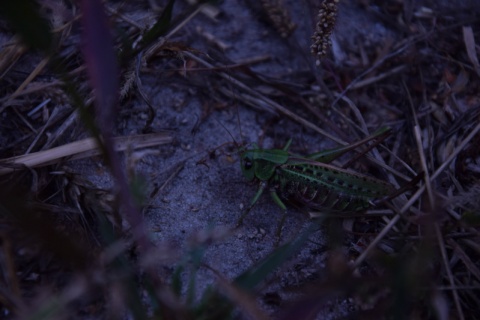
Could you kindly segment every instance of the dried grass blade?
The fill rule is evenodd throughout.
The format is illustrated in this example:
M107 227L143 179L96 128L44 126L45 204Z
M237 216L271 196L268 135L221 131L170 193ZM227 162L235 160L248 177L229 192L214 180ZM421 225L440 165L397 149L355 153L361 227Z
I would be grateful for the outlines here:
M476 52L476 46L473 32L471 27L469 26L465 26L461 29L463 29L463 36L467 54L478 76L480 77L480 65Z
M480 280L480 271L479 267L475 265L475 261L474 263L469 256L461 247L457 242L452 239L450 239L446 242L451 246L452 246L455 253L463 262L469 271L479 280Z
M455 283L452 272L449 265L449 262L445 246L444 244L445 242L438 223L435 223L435 233L438 240L439 247L442 257L443 262L450 284L452 288L452 292L454 300L458 315L458 319L465 319L463 311L458 294L457 287L456 289Z
M15 167L21 166L34 167L44 166L58 160L68 157L74 157L77 159L84 157L92 156L100 154L100 150L97 143L96 139L92 138L89 138L74 142L47 150L37 152L30 154L0 160L0 175L2 175L15 171ZM155 146L165 144L172 142L173 138L169 133L157 133L155 134L140 135L121 137L116 137L113 139L115 151L123 151L130 147L137 149Z

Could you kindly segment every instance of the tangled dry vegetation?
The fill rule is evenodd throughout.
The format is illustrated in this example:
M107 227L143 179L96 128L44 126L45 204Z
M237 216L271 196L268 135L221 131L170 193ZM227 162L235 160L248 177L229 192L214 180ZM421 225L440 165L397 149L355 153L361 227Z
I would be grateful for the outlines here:
M224 319L228 317L268 319L270 313L280 319L314 318L330 304L345 298L349 305L342 315L369 318L395 317L409 319L475 319L480 313L480 133L480 34L479 5L473 1L324 1L246 1L242 9L252 12L266 30L307 63L303 70L281 70L277 78L254 70L274 57L260 52L252 52L249 59L234 61L221 55L214 56L204 48L226 52L236 41L226 43L207 30L188 28L191 20L221 21L229 1L220 4L177 1L121 2L101 1L40 1L39 7L25 0L1 3L0 102L0 271L0 318L11 318L118 317L173 319ZM174 133L157 130L153 124L157 113L142 82L143 75L159 73L175 88L192 88L207 103L193 131L198 130L209 118L235 104L253 107L260 117L273 112L280 119L296 124L311 134L321 135L342 145L360 139L383 124L392 127L394 133L351 167L387 179L399 189L399 193L366 215L329 221L330 243L323 272L329 276L315 278L295 286L284 286L290 297L260 289L280 280L269 276L304 247L318 227L312 226L265 257L259 263L229 279L206 261L198 261L199 252L211 243L233 236L230 230L205 235L194 249L179 257L175 251L151 243L139 204L167 187L182 168L176 169L165 182L148 195L135 177L135 160L120 161L117 151L123 151L131 159L137 150L163 145L180 148ZM113 191L101 188L71 169L73 160L102 155L116 182ZM145 116L135 135L113 137L120 114L133 115L121 107L128 100L142 101ZM365 14L390 35L378 41L346 24L353 14ZM191 270L208 269L217 276L217 282L199 294L185 270ZM313 39L307 46L302 46L295 28L307 28ZM295 20L294 11L311 14L304 22ZM340 233L350 235L348 244L337 239ZM212 152L205 163L225 154ZM275 62L290 58L277 56ZM118 104L119 114L112 110Z

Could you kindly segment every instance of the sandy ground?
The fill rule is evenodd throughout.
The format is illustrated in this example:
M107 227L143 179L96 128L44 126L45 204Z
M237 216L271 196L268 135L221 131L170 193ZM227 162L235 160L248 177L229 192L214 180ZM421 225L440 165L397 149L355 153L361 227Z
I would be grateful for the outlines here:
M207 235L215 239L205 250L204 262L226 277L232 279L253 266L273 250L278 239L276 230L283 213L266 193L257 203L245 220L242 227L234 233L220 236L234 226L258 188L255 184L250 184L243 179L235 146L211 151L223 144L235 141L257 142L261 137L265 148L280 147L291 137L300 147L293 148L311 152L320 150L325 144L325 139L295 123L268 112L255 110L244 105L241 96L235 96L237 89L232 87L234 98L221 98L224 103L219 107L212 104L218 103L208 95L201 83L209 80L209 72L186 73L184 81L166 71L142 76L142 83L156 110L152 128L172 130L177 142L174 146L164 147L155 154L142 157L137 166L137 173L145 178L151 190L165 182L179 164L184 163L183 167L160 193L149 199L145 214L152 238L157 245L172 247L180 253L190 250L196 238ZM284 40L243 1L226 1L219 6L221 12L216 21L201 15L190 21L176 41L185 41L189 46L202 51L212 57L220 57L224 61L237 62L268 54L272 59L250 67L263 76L277 79L308 71L314 60L309 53L311 23L311 15L300 2L284 1L298 27L290 39ZM323 229L311 236L311 242L289 263L271 278L279 278L271 286L261 289L265 296L278 295L280 301L293 295L281 291L283 286L290 287L321 278L325 260L326 242ZM372 47L393 34L356 5L348 3L340 7L336 45L338 53L343 51L339 46L368 38ZM145 120L144 103L135 100L124 103L119 127L122 134L136 133ZM290 206L279 242L287 242L296 236L309 221L305 215ZM201 269L197 276L198 292L202 291L216 280L211 270ZM337 305L331 306L324 311L322 318L337 317L348 311L348 302L339 300ZM229 47L221 51L198 34L198 27ZM265 307L274 312L276 306L265 303ZM202 114L216 107L203 121ZM99 178L90 176L95 182ZM166 265L167 274L171 266ZM90 172L87 164L85 173ZM213 87L219 82L212 81ZM210 157L213 152L217 157Z
M174 143L141 151L127 152L124 158L126 167L134 169L135 175L144 181L146 197L143 210L152 241L160 248L186 258L194 248L203 254L202 262L226 278L233 279L256 264L274 250L277 242L285 243L299 235L310 222L306 215L289 206L280 237L276 233L283 214L267 193L262 196L237 230L233 228L257 190L258 185L247 182L242 175L238 155L238 143L258 143L265 148L281 148L289 138L293 139L292 149L297 153L306 154L337 145L315 132L275 112L246 105L240 89L231 83L233 78L242 77L242 72L223 70L231 79L219 80L218 74L209 70L193 71L188 69L205 67L187 57L183 60L172 58L154 60L147 67L155 72L144 72L140 75L143 93L149 98L155 113L150 129L155 132L168 131L174 138ZM218 5L219 13L214 19L203 14L197 15L170 39L200 52L197 56L217 66L235 64L266 56L261 62L250 64L249 68L267 81L242 80L246 85L277 97L276 101L298 114L312 118L304 110L293 104L272 86L263 86L270 78L294 84L302 91L322 95L318 86L312 79L312 69L318 76L335 73L335 69L355 68L361 74L362 55L348 56L351 51L371 52L375 48L380 49L401 39L398 30L393 29L375 13L375 6L363 6L357 1L342 1L333 40L333 46L327 63L315 70L315 58L309 54L315 13L309 11L305 1L283 1L297 28L288 39L282 38L258 13L258 2L242 0L227 0ZM324 226L314 233L302 250L271 277L272 281L260 289L261 306L274 315L282 302L296 297L290 289L323 278L329 244ZM141 134L150 115L146 104L137 94L122 100L117 121L117 135ZM110 189L112 185L108 170L98 157L69 163L73 171L100 188ZM318 315L318 319L332 319L347 315L353 306L351 301L339 300L323 309ZM195 276L198 296L219 278L208 268L202 266ZM372 130L385 123L382 113L371 107L364 107L364 116ZM177 264L170 261L158 262L158 270L166 279L170 278ZM318 111L330 117L329 106L317 105ZM175 9L175 15L185 10L186 5L182 1ZM183 275L186 282L191 275L188 267ZM231 92L229 98L222 94L223 90ZM131 11L132 18L142 13ZM346 237L345 244L353 239ZM308 119L317 124L318 120Z

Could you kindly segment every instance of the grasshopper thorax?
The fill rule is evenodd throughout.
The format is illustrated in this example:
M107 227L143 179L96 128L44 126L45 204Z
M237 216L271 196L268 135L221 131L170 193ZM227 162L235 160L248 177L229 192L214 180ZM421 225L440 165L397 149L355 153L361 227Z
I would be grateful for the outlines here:
M287 162L289 155L287 151L279 149L272 149L268 150L262 149L250 149L242 153L241 158L241 168L244 175L247 180L252 180L256 178L263 181L269 180L274 175L276 167Z

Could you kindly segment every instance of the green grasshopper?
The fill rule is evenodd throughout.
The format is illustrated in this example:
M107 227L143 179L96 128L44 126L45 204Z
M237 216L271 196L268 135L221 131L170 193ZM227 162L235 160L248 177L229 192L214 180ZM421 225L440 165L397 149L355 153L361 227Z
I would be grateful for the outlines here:
M316 153L303 157L288 152L291 140L287 143L283 149L261 149L257 147L244 151L241 156L241 169L247 180L251 181L255 179L259 181L259 189L251 201L247 213L268 187L271 196L275 203L286 212L286 207L282 199L307 208L311 216L317 216L310 211L328 213L352 213L364 211L371 206L372 202L392 194L396 190L392 184L365 175L328 164L334 160L349 151L369 141L385 135L389 132L391 128L383 127L369 137L350 145Z

